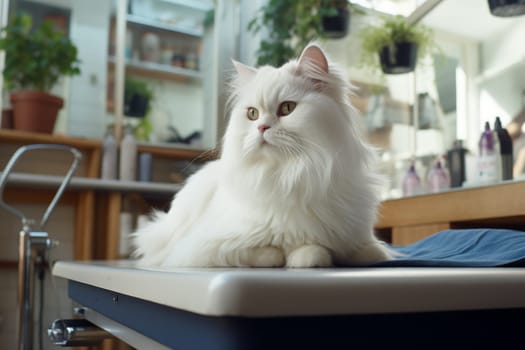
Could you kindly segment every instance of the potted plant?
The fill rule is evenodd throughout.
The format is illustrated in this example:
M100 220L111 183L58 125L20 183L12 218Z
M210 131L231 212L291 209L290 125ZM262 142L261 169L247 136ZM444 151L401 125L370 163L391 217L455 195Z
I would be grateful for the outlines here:
M75 75L80 73L77 49L64 34L54 29L51 22L45 22L36 29L32 29L32 19L28 14L15 15L8 25L2 29L4 35L0 40L0 50L5 50L5 67L3 73L7 88L11 91L10 96L14 118L13 123L15 129L37 132L52 133L58 112L63 105L63 99L48 93L62 75Z
M141 118L145 117L148 113L150 109L150 103L153 98L153 92L150 88L146 82L132 78L128 77L125 81L124 104L124 114L129 117L134 117Z
M151 109L151 103L154 97L153 92L146 82L128 76L125 81L124 102L124 114L128 117L138 118L139 122L134 127L135 139L142 141L148 141L153 128L150 120L148 116Z
M356 13L361 14L362 12L346 0L321 0L321 5L319 9L319 13L321 17L321 24L322 30L321 34L324 34L328 38L336 39L345 37L347 35L350 21L350 13Z
M494 16L503 17L510 17L524 15L525 13L525 1L521 0L488 0L490 11Z
M270 0L260 10L257 16L251 20L247 29L255 34L263 28L268 30L268 37L261 41L257 54L257 64L279 66L298 55L305 46L310 42L317 39L343 37L347 32L350 13L360 13L358 9L346 0Z
M410 72L414 70L417 60L432 52L435 48L432 31L428 28L420 25L414 25L407 23L405 19L401 16L392 17L384 19L382 26L370 26L363 29L359 34L362 42L360 59L361 65L373 71L379 68L386 74L400 74Z

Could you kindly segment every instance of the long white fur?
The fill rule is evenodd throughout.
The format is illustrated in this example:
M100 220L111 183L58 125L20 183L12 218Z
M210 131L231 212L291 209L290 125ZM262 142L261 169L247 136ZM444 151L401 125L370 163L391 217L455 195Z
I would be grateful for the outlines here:
M365 264L390 259L392 255L386 246L374 237L373 232L383 179L376 170L377 159L374 150L364 142L358 118L349 101L351 86L336 66L329 62L321 49L315 45L309 45L301 57L278 68L266 66L256 69L236 63L237 77L233 82L232 109L228 127L224 137L221 158L207 164L189 179L184 187L175 197L168 213L156 212L150 223L134 235L135 254L143 265L191 267L247 266L271 267L276 266L302 267ZM293 101L297 103L295 110L288 116L278 117L275 112L282 101ZM259 119L253 122L245 116L248 106L259 110ZM256 127L262 123L271 127L263 134Z

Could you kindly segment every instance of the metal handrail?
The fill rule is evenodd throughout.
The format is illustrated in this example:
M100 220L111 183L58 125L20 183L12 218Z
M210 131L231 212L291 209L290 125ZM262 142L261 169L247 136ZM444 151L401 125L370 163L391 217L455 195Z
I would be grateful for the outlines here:
M25 152L36 150L51 150L68 151L74 156L73 161L70 167L56 193L43 215L39 224L39 230L43 229L56 205L60 199L66 187L69 183L83 155L76 149L69 146L58 144L33 144L19 147L12 156L4 169L0 178L0 207L2 207L14 215L20 218L24 226L31 226L32 220L30 220L19 210L5 203L3 196L5 185L12 170L18 161Z

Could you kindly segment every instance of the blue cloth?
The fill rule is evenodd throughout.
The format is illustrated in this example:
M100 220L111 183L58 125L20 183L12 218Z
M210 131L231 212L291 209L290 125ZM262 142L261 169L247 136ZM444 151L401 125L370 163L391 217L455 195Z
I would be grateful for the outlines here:
M380 263L373 266L404 267L496 267L500 266L515 267L525 267L525 232L505 229L454 229L439 232L410 245L393 247L391 248L404 255L394 260Z

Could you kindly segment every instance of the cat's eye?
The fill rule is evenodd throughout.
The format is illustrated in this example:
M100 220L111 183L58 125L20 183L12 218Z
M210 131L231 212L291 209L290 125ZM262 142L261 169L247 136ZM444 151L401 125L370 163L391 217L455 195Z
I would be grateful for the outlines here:
M252 120L257 120L259 116L259 113L257 109L253 107L249 107L247 110L247 117L248 119L254 121Z
M296 102L290 101L285 101L280 104L278 109L277 114L279 117L286 116L293 112L296 106Z

